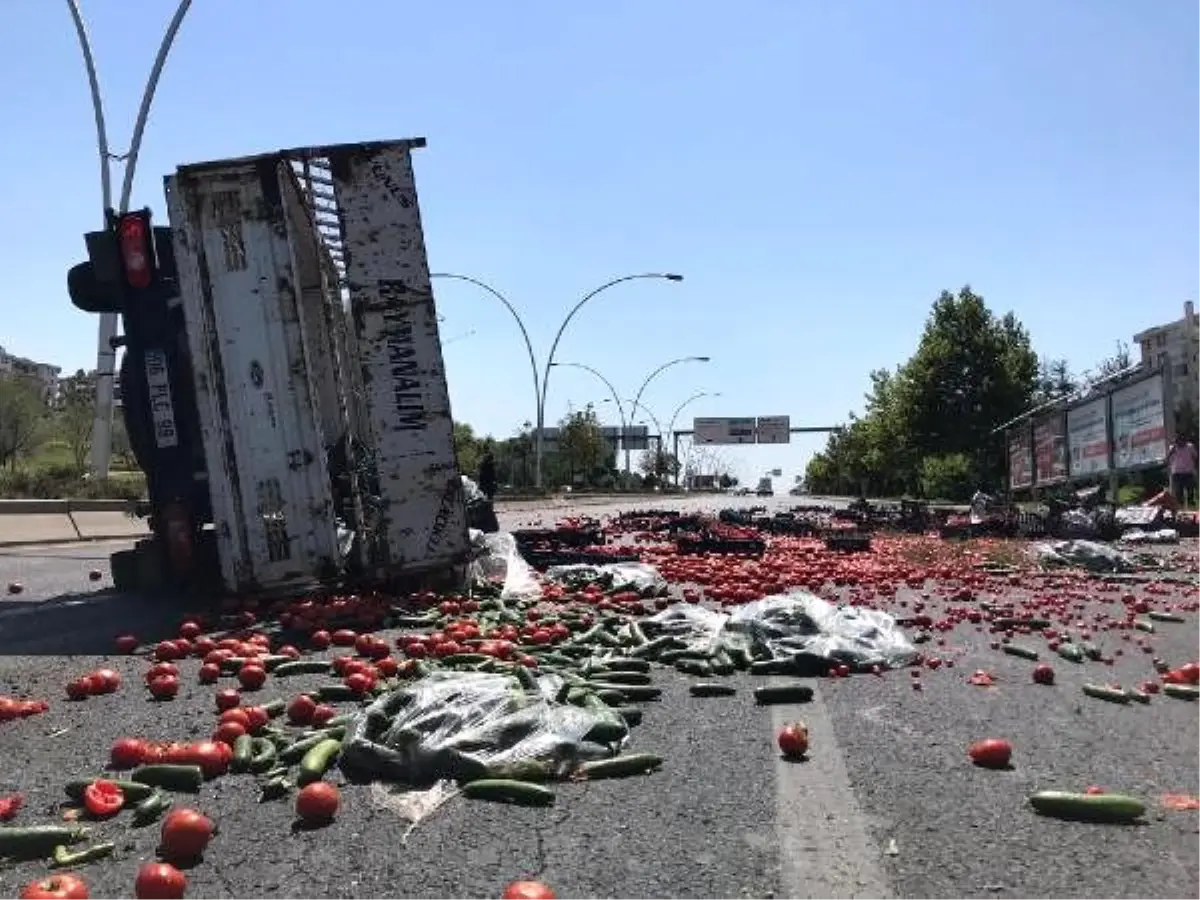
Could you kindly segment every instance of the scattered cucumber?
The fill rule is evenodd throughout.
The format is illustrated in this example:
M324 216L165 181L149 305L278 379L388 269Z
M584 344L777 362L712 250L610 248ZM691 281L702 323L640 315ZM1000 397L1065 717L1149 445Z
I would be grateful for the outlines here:
M127 802L135 803L150 797L154 792L154 787L134 781L106 779L121 789ZM86 788L97 779L77 779L69 782L63 787L68 797L74 800L82 800Z
M59 846L68 846L84 840L88 832L86 828L55 825L39 825L37 826L0 826L0 858L7 858L20 861L49 858Z
M1101 685L1089 684L1084 684L1081 689L1085 695L1110 702L1125 704L1129 703L1132 698L1128 693L1119 688Z
M1040 814L1057 818L1104 822L1132 822L1144 814L1145 806L1141 801L1129 796L1110 794L1086 794L1055 791L1043 791L1030 796L1029 801L1033 808Z
M1200 687L1188 684L1182 684L1168 683L1163 685L1162 691L1167 695L1177 699L1193 701L1200 699Z
M554 803L556 796L552 790L538 784L510 779L480 779L463 784L462 793L471 799L508 803L529 806L548 806Z
M1009 655L1031 660L1036 660L1040 657L1037 650L1017 645L1009 644L1003 644L1001 648L1003 652Z
M198 793L204 781L202 769L196 765L153 764L140 767L132 773L131 778L135 782L176 792Z
M691 684L688 692L695 697L719 697L734 696L737 692L735 687L728 685L718 683L706 682Z
M575 771L576 775L587 780L595 780L627 777L649 773L661 767L663 760L657 755L645 753L636 753L583 763Z
M770 705L788 703L808 703L814 698L814 689L806 684L792 683L791 684L771 685L756 688L753 693L757 704L762 705Z

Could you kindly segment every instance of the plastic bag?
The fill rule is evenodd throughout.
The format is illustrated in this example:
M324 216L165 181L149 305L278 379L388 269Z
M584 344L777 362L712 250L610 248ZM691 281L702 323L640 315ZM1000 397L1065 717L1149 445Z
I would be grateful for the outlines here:
M890 615L881 611L849 606L837 607L806 591L796 591L788 594L769 597L738 607L725 625L726 632L745 636L752 654L774 659L807 658L839 662L858 668L868 668L875 665L897 668L909 665L916 659L917 651Z
M629 561L602 565L575 564L550 567L545 573L547 578L576 590L594 582L611 591L634 591L643 597L653 597L665 595L669 589L668 583L653 566L643 563Z
M1127 572L1135 569L1134 563L1119 551L1107 545L1087 540L1070 540L1051 543L1037 543L1030 550L1039 565L1048 567L1057 566L1070 566L1081 567L1094 572Z
M507 532L484 533L473 529L470 534L474 555L468 567L469 582L473 585L500 586L500 598L506 600L519 600L536 599L541 596L541 587L534 570L521 556L513 535Z
M403 688L379 697L356 718L342 749L341 764L354 772L413 785L428 785L443 779L466 780L481 777L521 777L531 780L563 776L580 760L613 754L612 746L583 740L602 722L629 734L617 714L556 702L564 681L557 676L543 675L536 680L536 690L525 690L517 679L507 674L436 672Z
M697 605L681 603L673 605L642 621L641 625L646 632L655 636L670 635L685 644L690 651L713 652L718 648L722 640L726 623L729 617L725 614Z
M466 504L482 502L487 502L488 498L481 490L476 482L466 475L461 475L464 493L464 499Z

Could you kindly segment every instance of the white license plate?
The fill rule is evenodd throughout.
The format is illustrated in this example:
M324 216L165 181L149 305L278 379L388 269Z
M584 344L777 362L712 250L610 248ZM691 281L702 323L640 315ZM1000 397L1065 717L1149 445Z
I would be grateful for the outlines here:
M145 367L147 376L148 392L155 436L156 446L160 448L169 448L178 446L178 436L165 353L159 350L151 350L146 353Z

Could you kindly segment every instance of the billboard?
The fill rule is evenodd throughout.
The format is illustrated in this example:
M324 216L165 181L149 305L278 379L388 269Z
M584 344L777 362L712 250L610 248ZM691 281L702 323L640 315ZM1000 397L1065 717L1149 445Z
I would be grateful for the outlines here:
M757 444L790 444L790 416L763 416L757 418L756 426Z
M1069 475L1073 478L1099 475L1109 471L1109 454L1107 397L1100 397L1068 410L1066 420L1069 457Z
M1065 480L1068 476L1068 459L1066 439L1066 416L1062 410L1034 419L1033 424L1034 477L1037 485L1051 484Z
M1022 426L1019 430L1008 433L1009 471L1009 490L1019 490L1032 486L1034 477L1033 452L1030 429L1026 426Z
M644 450L649 449L649 434L647 426L641 425L636 426L629 426L624 429L622 440L625 449L632 450Z
M698 445L707 444L752 444L756 442L757 426L756 418L694 418L693 423L693 443Z
M1168 447L1168 433L1162 372L1116 390L1111 394L1111 414L1114 469L1121 470L1165 463Z

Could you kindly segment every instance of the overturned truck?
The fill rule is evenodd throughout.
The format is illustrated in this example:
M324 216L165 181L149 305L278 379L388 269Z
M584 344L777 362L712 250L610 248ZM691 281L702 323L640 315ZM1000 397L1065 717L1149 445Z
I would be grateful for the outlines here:
M71 270L69 284L74 305L91 312L119 312L123 326L120 378L122 411L133 453L147 477L149 499L138 511L148 519L152 536L112 556L113 578L120 590L183 585L240 593L294 591L339 581L387 581L436 577L459 571L469 557L468 511L455 454L448 391L410 153L425 141L416 139L305 148L183 166L165 179L169 228L152 227L149 210L109 215L109 228L87 235L88 260Z

